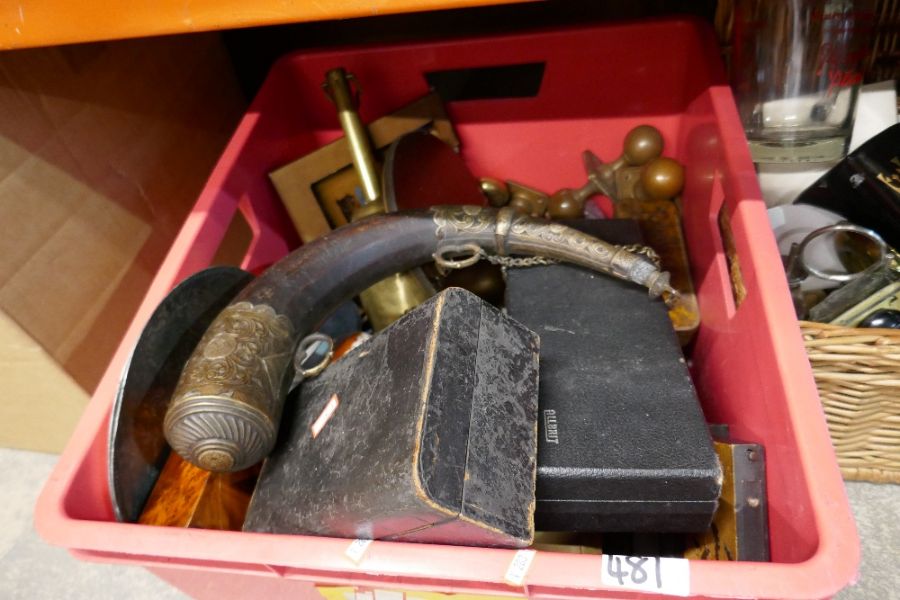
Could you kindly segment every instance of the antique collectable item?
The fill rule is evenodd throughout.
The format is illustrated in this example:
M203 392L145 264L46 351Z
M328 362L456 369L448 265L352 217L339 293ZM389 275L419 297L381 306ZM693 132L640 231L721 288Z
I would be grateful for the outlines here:
M356 101L349 85L352 76L347 74L341 67L329 71L323 84L323 88L336 106L339 120L350 150L354 166L360 181L366 202L378 202L381 198L381 187L375 160L368 137L368 133L357 112Z
M431 205L454 204L483 205L484 186L479 184L459 154L437 137L428 133L419 131L402 136L391 145L385 154L383 180L384 201L392 211L399 207L410 208L426 208ZM462 287L497 305L502 305L503 281L500 267L486 262L480 262L466 268L447 271L428 265L422 272L429 272L431 281L437 288ZM494 180L494 187L509 191L503 183Z
M721 473L704 416L665 306L646 297L639 289L572 265L555 264L507 270L506 313L541 336L541 362L539 444L535 518L537 527L546 531L613 532L690 532L706 530L715 511L721 485ZM637 223L629 219L571 220L571 226L585 229L621 243L642 243Z
M170 454L164 435L162 422L172 393L185 362L214 318L254 276L236 267L211 267L194 274L177 285L154 311L135 346L120 383L110 419L108 451L108 480L111 504L117 520L132 522L137 521L156 481L161 476Z
M349 84L351 77L341 67L328 71L323 87L336 106L339 119L350 149L356 173L362 188L364 199L351 213L351 221L357 221L372 215L386 212L388 205L384 197L380 170L376 168L375 159L367 133L358 114L354 97ZM381 330L411 309L433 295L434 291L421 272L411 271L403 273L392 273L385 279L377 282L367 289L360 292L360 301L374 330Z
M374 216L341 228L289 254L244 288L211 324L185 366L165 415L164 429L169 445L190 462L212 471L236 471L251 465L268 455L274 445L287 390L293 378L292 358L299 340L314 329L336 306L382 278L436 259L448 266L466 266L487 255L535 255L568 262L644 285L652 296L678 296L668 283L669 275L643 256L561 225L517 215L511 207L498 210L472 206L452 206Z
M307 243L333 229L350 221L352 210L358 203L355 193L360 184L354 165L348 139L341 137L271 172L269 176L303 242ZM459 141L437 94L431 93L389 114L370 122L366 127L373 151L378 154L400 137L411 132L424 129L455 149L459 149Z
M673 199L680 194L684 183L684 170L681 164L673 159L661 156L664 146L662 135L654 126L642 125L631 130L626 137L623 152L624 164L613 171L601 171L614 181L610 186L614 192L614 217L636 219L640 222L644 241L659 254L662 265L671 273L673 284L680 290L680 300L670 307L669 314L682 345L688 344L696 332L700 322L699 308L692 280L687 252L682 230L680 209Z
M538 336L468 291L452 287L424 303L302 385L299 396L287 406L279 444L266 460L244 523L245 531L486 546L528 546L533 538L538 372Z

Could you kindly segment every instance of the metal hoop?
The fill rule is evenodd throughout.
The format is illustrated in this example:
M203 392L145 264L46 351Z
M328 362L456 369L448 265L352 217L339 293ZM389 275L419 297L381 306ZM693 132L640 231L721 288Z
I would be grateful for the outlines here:
M295 353L294 361L296 376L303 379L319 375L329 365L334 352L334 340L329 336L319 333L314 333L303 338L300 342ZM328 350L323 359L318 363L312 367L302 370L302 366L307 359L311 357L316 345L323 342L327 344Z
M439 269L459 269L471 266L477 263L482 257L482 248L477 244L470 243L457 246L451 245L441 246L433 255L434 260ZM467 256L464 258L448 258L448 255Z
M798 249L798 256L800 262L807 273L824 280L842 283L849 282L863 275L879 269L886 264L890 256L890 250L885 242L878 233L870 229L847 222L842 222L817 229L808 234L801 242ZM808 264L805 255L806 248L811 241L825 234L840 231L856 233L873 241L878 247L880 254L879 259L864 270L854 273L836 273L823 271Z

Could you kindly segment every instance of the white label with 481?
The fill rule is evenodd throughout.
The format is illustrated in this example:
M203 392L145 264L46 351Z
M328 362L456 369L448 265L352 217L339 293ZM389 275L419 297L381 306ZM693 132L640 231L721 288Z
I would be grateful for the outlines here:
M613 555L603 554L601 565L601 579L603 584L611 587L654 592L658 594L685 596L690 595L690 568L688 559Z

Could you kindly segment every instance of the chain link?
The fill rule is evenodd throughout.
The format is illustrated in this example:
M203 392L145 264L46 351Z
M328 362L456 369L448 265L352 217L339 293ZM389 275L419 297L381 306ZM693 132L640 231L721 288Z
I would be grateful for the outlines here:
M500 256L488 254L482 250L479 254L482 258L486 260L492 264L499 265L503 267L512 267L516 268L555 264L561 262L555 259L539 256L517 258L506 256Z
M482 249L478 249L472 256L461 263L445 259L437 261L440 270L461 268L472 263L471 259L477 257L504 268L520 268L556 264L562 262L556 259L541 256L523 257L519 258L489 254ZM615 247L647 257L656 267L660 269L660 257L652 248L638 244L620 245Z
M555 264L559 263L559 260L540 256L517 258L487 254L484 250L480 250L479 256L493 264L505 267L526 267ZM623 249L630 252L643 255L651 261L657 268L661 268L661 261L660 257L656 251L649 247L638 244L620 245L614 247Z

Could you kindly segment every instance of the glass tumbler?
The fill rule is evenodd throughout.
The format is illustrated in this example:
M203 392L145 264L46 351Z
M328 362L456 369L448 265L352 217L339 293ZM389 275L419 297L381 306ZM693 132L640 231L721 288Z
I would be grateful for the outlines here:
M873 0L738 0L735 4L734 35L731 82L754 162L771 163L827 162L838 160L846 154L852 131L856 102L874 20Z

